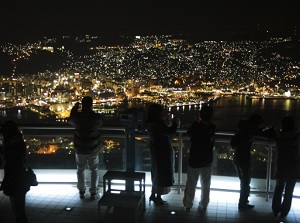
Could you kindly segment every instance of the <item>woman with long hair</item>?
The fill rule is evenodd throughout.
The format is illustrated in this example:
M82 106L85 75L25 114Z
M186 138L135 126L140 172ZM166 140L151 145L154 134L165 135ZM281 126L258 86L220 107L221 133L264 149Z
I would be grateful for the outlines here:
M26 194L30 188L26 181L26 171L25 167L26 157L26 145L22 134L18 128L15 122L11 121L6 121L2 126L1 131L3 138L4 162L5 160L4 171L4 178L1 185L0 190L2 190L5 195L9 196L13 211L16 219L16 223L28 223L27 218L25 210L25 200Z
M173 178L174 170L173 149L171 145L171 137L175 135L180 125L180 120L177 118L173 118L171 121L171 125L168 125L162 116L163 111L163 107L158 104L151 104L148 110L147 119L147 129L149 137L150 144L151 164L151 169L152 191L149 202L153 201L156 205L162 205L166 202L160 196L170 192L170 188L174 182L174 176Z

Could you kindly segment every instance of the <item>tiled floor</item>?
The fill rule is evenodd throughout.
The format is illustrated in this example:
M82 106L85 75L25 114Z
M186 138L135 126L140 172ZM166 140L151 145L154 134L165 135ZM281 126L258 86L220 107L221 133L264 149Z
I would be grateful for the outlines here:
M267 202L264 196L257 194L252 194L249 201L256 206L253 210L241 211L237 210L238 193L221 191L211 191L211 200L208 208L206 212L196 210L200 195L200 190L197 190L195 204L189 213L186 213L182 203L183 193L179 194L175 189L163 197L169 204L162 206L149 205L146 201L146 210L140 215L140 222L147 223L177 223L189 222L218 222L257 223L280 222L273 217L271 210L271 199ZM40 184L39 186L31 188L27 195L27 204L26 209L28 217L29 223L81 223L122 222L129 223L134 222L134 217L133 210L126 208L102 208L102 218L98 220L97 203L96 199L93 201L88 198L80 200L75 185L59 184ZM15 223L9 202L9 198L0 193L0 223ZM294 198L290 213L285 221L291 223L300 222L300 198ZM151 188L146 186L146 197L149 197ZM66 211L65 207L71 207L72 211ZM171 211L175 212L172 216Z

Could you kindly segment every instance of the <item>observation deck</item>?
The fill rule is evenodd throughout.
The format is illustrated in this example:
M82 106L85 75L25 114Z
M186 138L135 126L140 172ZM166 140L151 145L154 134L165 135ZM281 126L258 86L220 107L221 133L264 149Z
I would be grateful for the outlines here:
M183 192L186 180L186 173L189 143L189 139L186 133L186 129L179 129L177 135L173 137L172 142L175 153L175 183L170 194L162 196L169 204L160 207L148 204L148 198L151 192L150 163L148 137L146 133L136 132L135 139L135 170L146 173L146 209L139 222L193 222L197 221L206 222L275 222L271 210L272 195L275 184L273 173L274 162L272 158L274 149L272 144L265 140L256 140L253 147L253 168L250 203L256 205L254 210L239 212L237 208L239 193L239 180L236 176L235 170L232 164L232 152L229 141L234 132L217 132L214 152L215 158L211 187L211 200L207 212L203 213L197 209L200 196L200 183L196 193L194 205L189 214L185 212L182 203ZM27 196L26 208L30 223L40 222L116 222L121 220L125 221L135 214L126 209L118 208L104 212L103 220L99 220L97 214L97 201L92 201L87 198L80 201L76 187L77 178L74 151L72 150L73 128L68 126L30 125L20 126L28 147L28 163L34 170L40 183L37 187L32 187ZM99 166L100 195L103 195L103 175L109 170L125 171L126 167L126 135L125 127L104 127L100 128L102 145L99 155L103 162ZM300 222L300 185L298 181L294 191L294 197L291 211L287 218L288 222ZM0 215L4 219L3 223L12 222L13 217L10 206L9 199L0 192ZM113 184L123 186L123 182L115 180ZM0 169L0 182L3 178L3 169ZM65 207L71 207L70 211L66 211Z

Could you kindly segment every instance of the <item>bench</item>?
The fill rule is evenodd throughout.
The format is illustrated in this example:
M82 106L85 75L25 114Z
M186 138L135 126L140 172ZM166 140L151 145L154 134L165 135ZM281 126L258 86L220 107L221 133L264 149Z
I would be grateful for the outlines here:
M99 199L98 204L98 217L101 218L101 206L114 207L134 208L135 216L135 222L137 223L139 216L139 212L145 210L145 173L137 172L112 171L107 171L107 172L103 177L103 196ZM126 184L128 183L133 185L133 187L128 190L128 188L122 189L115 187L114 189L112 182L114 180L124 180ZM138 187L135 187L133 182L138 182ZM137 191L133 190L137 188Z

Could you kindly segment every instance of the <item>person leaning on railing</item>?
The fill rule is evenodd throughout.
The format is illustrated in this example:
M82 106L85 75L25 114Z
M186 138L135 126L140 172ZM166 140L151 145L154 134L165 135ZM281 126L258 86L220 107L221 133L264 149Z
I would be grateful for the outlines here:
M288 214L290 210L292 202L294 188L297 180L300 176L300 132L295 126L295 122L293 118L287 116L282 119L281 124L281 129L276 131L274 129L274 133L272 137L275 141L276 145L275 173L276 183L274 194L272 202L272 210L275 217L285 218ZM282 195L284 190L284 196Z
M253 142L256 137L260 137L264 136L262 125L264 119L258 114L252 114L249 119L245 120L240 120L237 126L238 127L238 131L232 138L230 142L231 146L234 150L233 163L240 181L240 194L238 206L238 209L241 210L252 208L254 208L254 205L250 204L248 199L250 192L251 170L251 151Z

